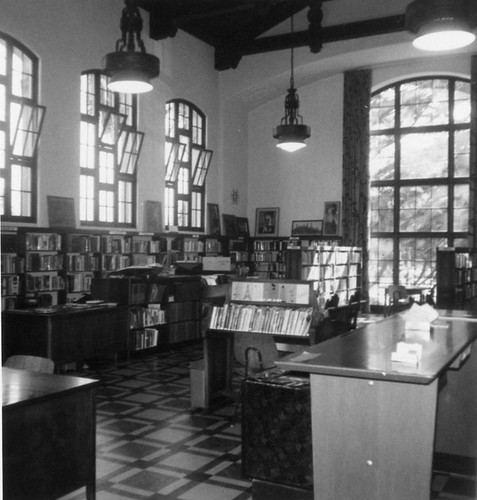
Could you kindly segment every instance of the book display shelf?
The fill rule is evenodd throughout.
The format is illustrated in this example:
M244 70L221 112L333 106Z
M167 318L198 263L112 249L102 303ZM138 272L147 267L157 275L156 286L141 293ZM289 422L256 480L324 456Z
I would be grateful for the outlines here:
M252 243L253 250L251 253L251 259L253 266L254 274L260 278L286 278L286 267L285 254L287 246L287 241L278 239L255 239Z
M470 308L473 302L477 301L477 256L470 248L462 247L442 247L437 249L436 259L437 277L436 289L437 297L437 307L449 309L465 309Z
M276 340L281 342L305 344L314 343L314 336L316 300L312 282L299 280L278 280L245 279L232 281L230 301L222 306L213 306L209 326L209 330L257 332L273 335Z
M108 278L94 278L92 284L92 295L96 299L128 306L129 348L131 352L154 348L161 344L171 344L199 338L201 321L200 292L201 281L199 276L156 276L137 278L114 277Z
M324 309L326 301L334 294L338 296L340 305L348 304L352 296L361 289L361 272L362 250L357 247L348 247L336 245L323 245L319 242L315 242L309 245L288 250L288 257L287 261L289 277L311 281L316 292L320 309Z

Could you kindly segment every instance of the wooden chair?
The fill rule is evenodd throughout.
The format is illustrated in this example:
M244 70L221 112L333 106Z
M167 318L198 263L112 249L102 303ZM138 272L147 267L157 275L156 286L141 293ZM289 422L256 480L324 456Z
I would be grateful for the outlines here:
M389 285L385 291L385 316L388 316L397 312L400 312L408 308L412 305L413 301L408 295L407 291L405 287L401 285Z
M55 366L53 361L47 358L40 357L36 356L24 355L13 355L8 358L3 366L11 368L19 369L36 372L48 373L53 374Z
M274 367L279 355L273 335L261 333L235 332L234 337L234 359L244 368L241 372L242 378L241 385L238 396L235 403L234 413L232 419L232 426L235 422L242 402L242 391L243 381L249 376Z

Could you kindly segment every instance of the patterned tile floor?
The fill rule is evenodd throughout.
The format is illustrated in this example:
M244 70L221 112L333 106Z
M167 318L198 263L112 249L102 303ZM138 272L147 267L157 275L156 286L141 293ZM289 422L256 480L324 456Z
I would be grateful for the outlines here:
M128 362L123 361L116 366L107 362L96 362L74 374L99 379L102 383L97 395L97 500L140 500L144 499L195 500L251 500L251 482L241 477L241 456L240 425L230 426L230 420L233 410L232 404L225 404L207 413L190 409L190 392L189 363L202 357L201 345L175 347L170 351L134 357ZM466 500L477 499L475 478L470 471L475 471L475 463L450 457L439 456L433 478L431 500L451 499ZM83 489L63 497L63 500L84 500Z

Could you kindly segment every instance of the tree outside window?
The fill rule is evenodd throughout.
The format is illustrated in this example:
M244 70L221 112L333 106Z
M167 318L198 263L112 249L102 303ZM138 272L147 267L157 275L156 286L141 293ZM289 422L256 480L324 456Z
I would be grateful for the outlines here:
M371 304L384 304L384 289L390 284L399 284L409 287L434 287L436 280L436 248L444 246L466 246L468 233L470 129L470 82L458 78L434 77L401 81L373 93L370 114L370 209L369 218L370 234L369 271Z

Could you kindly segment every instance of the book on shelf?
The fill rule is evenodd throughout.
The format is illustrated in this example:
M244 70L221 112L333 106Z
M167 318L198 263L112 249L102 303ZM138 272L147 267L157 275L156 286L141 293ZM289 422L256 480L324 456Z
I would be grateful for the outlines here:
M243 304L227 303L222 306L214 306L212 310L210 321L209 328L219 330L226 330L249 331L284 335L305 336L307 335L313 319L313 306L301 307L262 306Z

